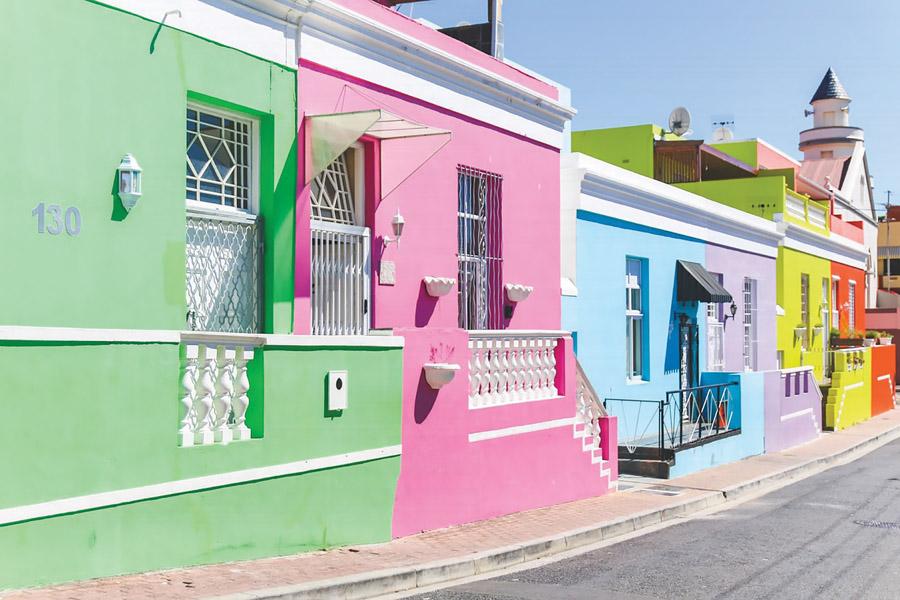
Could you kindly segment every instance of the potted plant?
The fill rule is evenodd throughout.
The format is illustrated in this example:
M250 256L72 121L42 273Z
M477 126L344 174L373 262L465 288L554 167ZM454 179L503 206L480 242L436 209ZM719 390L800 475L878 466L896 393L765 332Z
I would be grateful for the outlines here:
M878 337L879 337L879 332L877 331L870 330L865 332L863 340L863 347L871 347L875 345Z
M878 341L880 345L892 345L893 335L888 332L880 331L878 337Z
M830 334L830 346L833 348L847 348L859 346L859 340L854 337L855 332L851 331L842 331L832 330Z

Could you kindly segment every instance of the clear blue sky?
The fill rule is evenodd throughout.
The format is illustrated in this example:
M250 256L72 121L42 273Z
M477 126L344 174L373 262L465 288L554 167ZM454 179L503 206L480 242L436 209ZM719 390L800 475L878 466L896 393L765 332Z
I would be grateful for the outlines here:
M733 116L736 139L759 137L799 159L798 132L813 124L802 112L828 67L832 66L853 100L850 109L851 124L865 129L870 169L874 179L876 202L885 202L887 189L894 191L893 202L900 203L900 145L889 141L900 121L900 1L894 0L717 0L504 0L506 57L572 88L576 130L652 122L664 125L671 109L680 104L692 111L694 138L710 138L714 116ZM447 26L463 21L478 22L486 18L486 0L435 0L402 7L402 12Z

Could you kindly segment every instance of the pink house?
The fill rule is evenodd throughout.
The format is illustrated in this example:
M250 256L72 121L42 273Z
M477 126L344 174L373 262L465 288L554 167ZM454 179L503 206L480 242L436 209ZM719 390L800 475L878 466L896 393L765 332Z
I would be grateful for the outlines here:
M405 338L401 467L392 530L398 536L605 493L616 485L615 421L606 419L577 373L570 334L560 331L560 150L565 126L575 111L559 101L558 88L370 0L333 0L312 4L303 16L298 38L299 133L294 332L300 334L365 336L390 331Z

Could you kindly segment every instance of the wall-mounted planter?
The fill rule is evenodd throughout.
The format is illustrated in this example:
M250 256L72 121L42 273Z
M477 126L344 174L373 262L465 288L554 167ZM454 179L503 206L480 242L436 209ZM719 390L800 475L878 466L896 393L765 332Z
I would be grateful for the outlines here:
M794 335L796 340L798 340L805 337L807 331L807 327L798 327L794 328Z
M453 380L456 372L460 369L460 365L449 363L425 363L423 366L427 382L431 388L437 390Z
M507 283L505 286L508 299L512 302L517 303L526 300L532 292L534 287L520 284L513 284Z
M825 330L824 326L816 326L814 327L813 328L813 335L816 336L820 336L824 334L824 330Z
M457 281L453 278L425 276L423 280L428 294L433 297L438 297L448 294Z

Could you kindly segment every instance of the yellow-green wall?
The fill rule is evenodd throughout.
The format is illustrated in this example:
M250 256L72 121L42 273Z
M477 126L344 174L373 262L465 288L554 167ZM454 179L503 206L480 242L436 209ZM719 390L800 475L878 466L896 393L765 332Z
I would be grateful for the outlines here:
M776 264L778 281L776 296L778 305L784 309L784 315L777 318L777 348L782 354L782 368L790 368L802 366L813 366L817 381L823 380L823 345L828 344L823 331L815 332L814 327L823 325L822 316L823 304L827 307L827 300L823 303L822 292L822 280L830 282L831 275L830 262L826 259L810 255L793 249L780 247ZM805 352L801 351L801 341L795 332L796 328L801 326L801 273L809 274L809 293L810 329L807 333L810 342Z
M871 418L871 348L858 348L853 349L835 351L834 371L831 379L832 383L827 395L824 414L824 425L826 429L837 430L844 429Z

